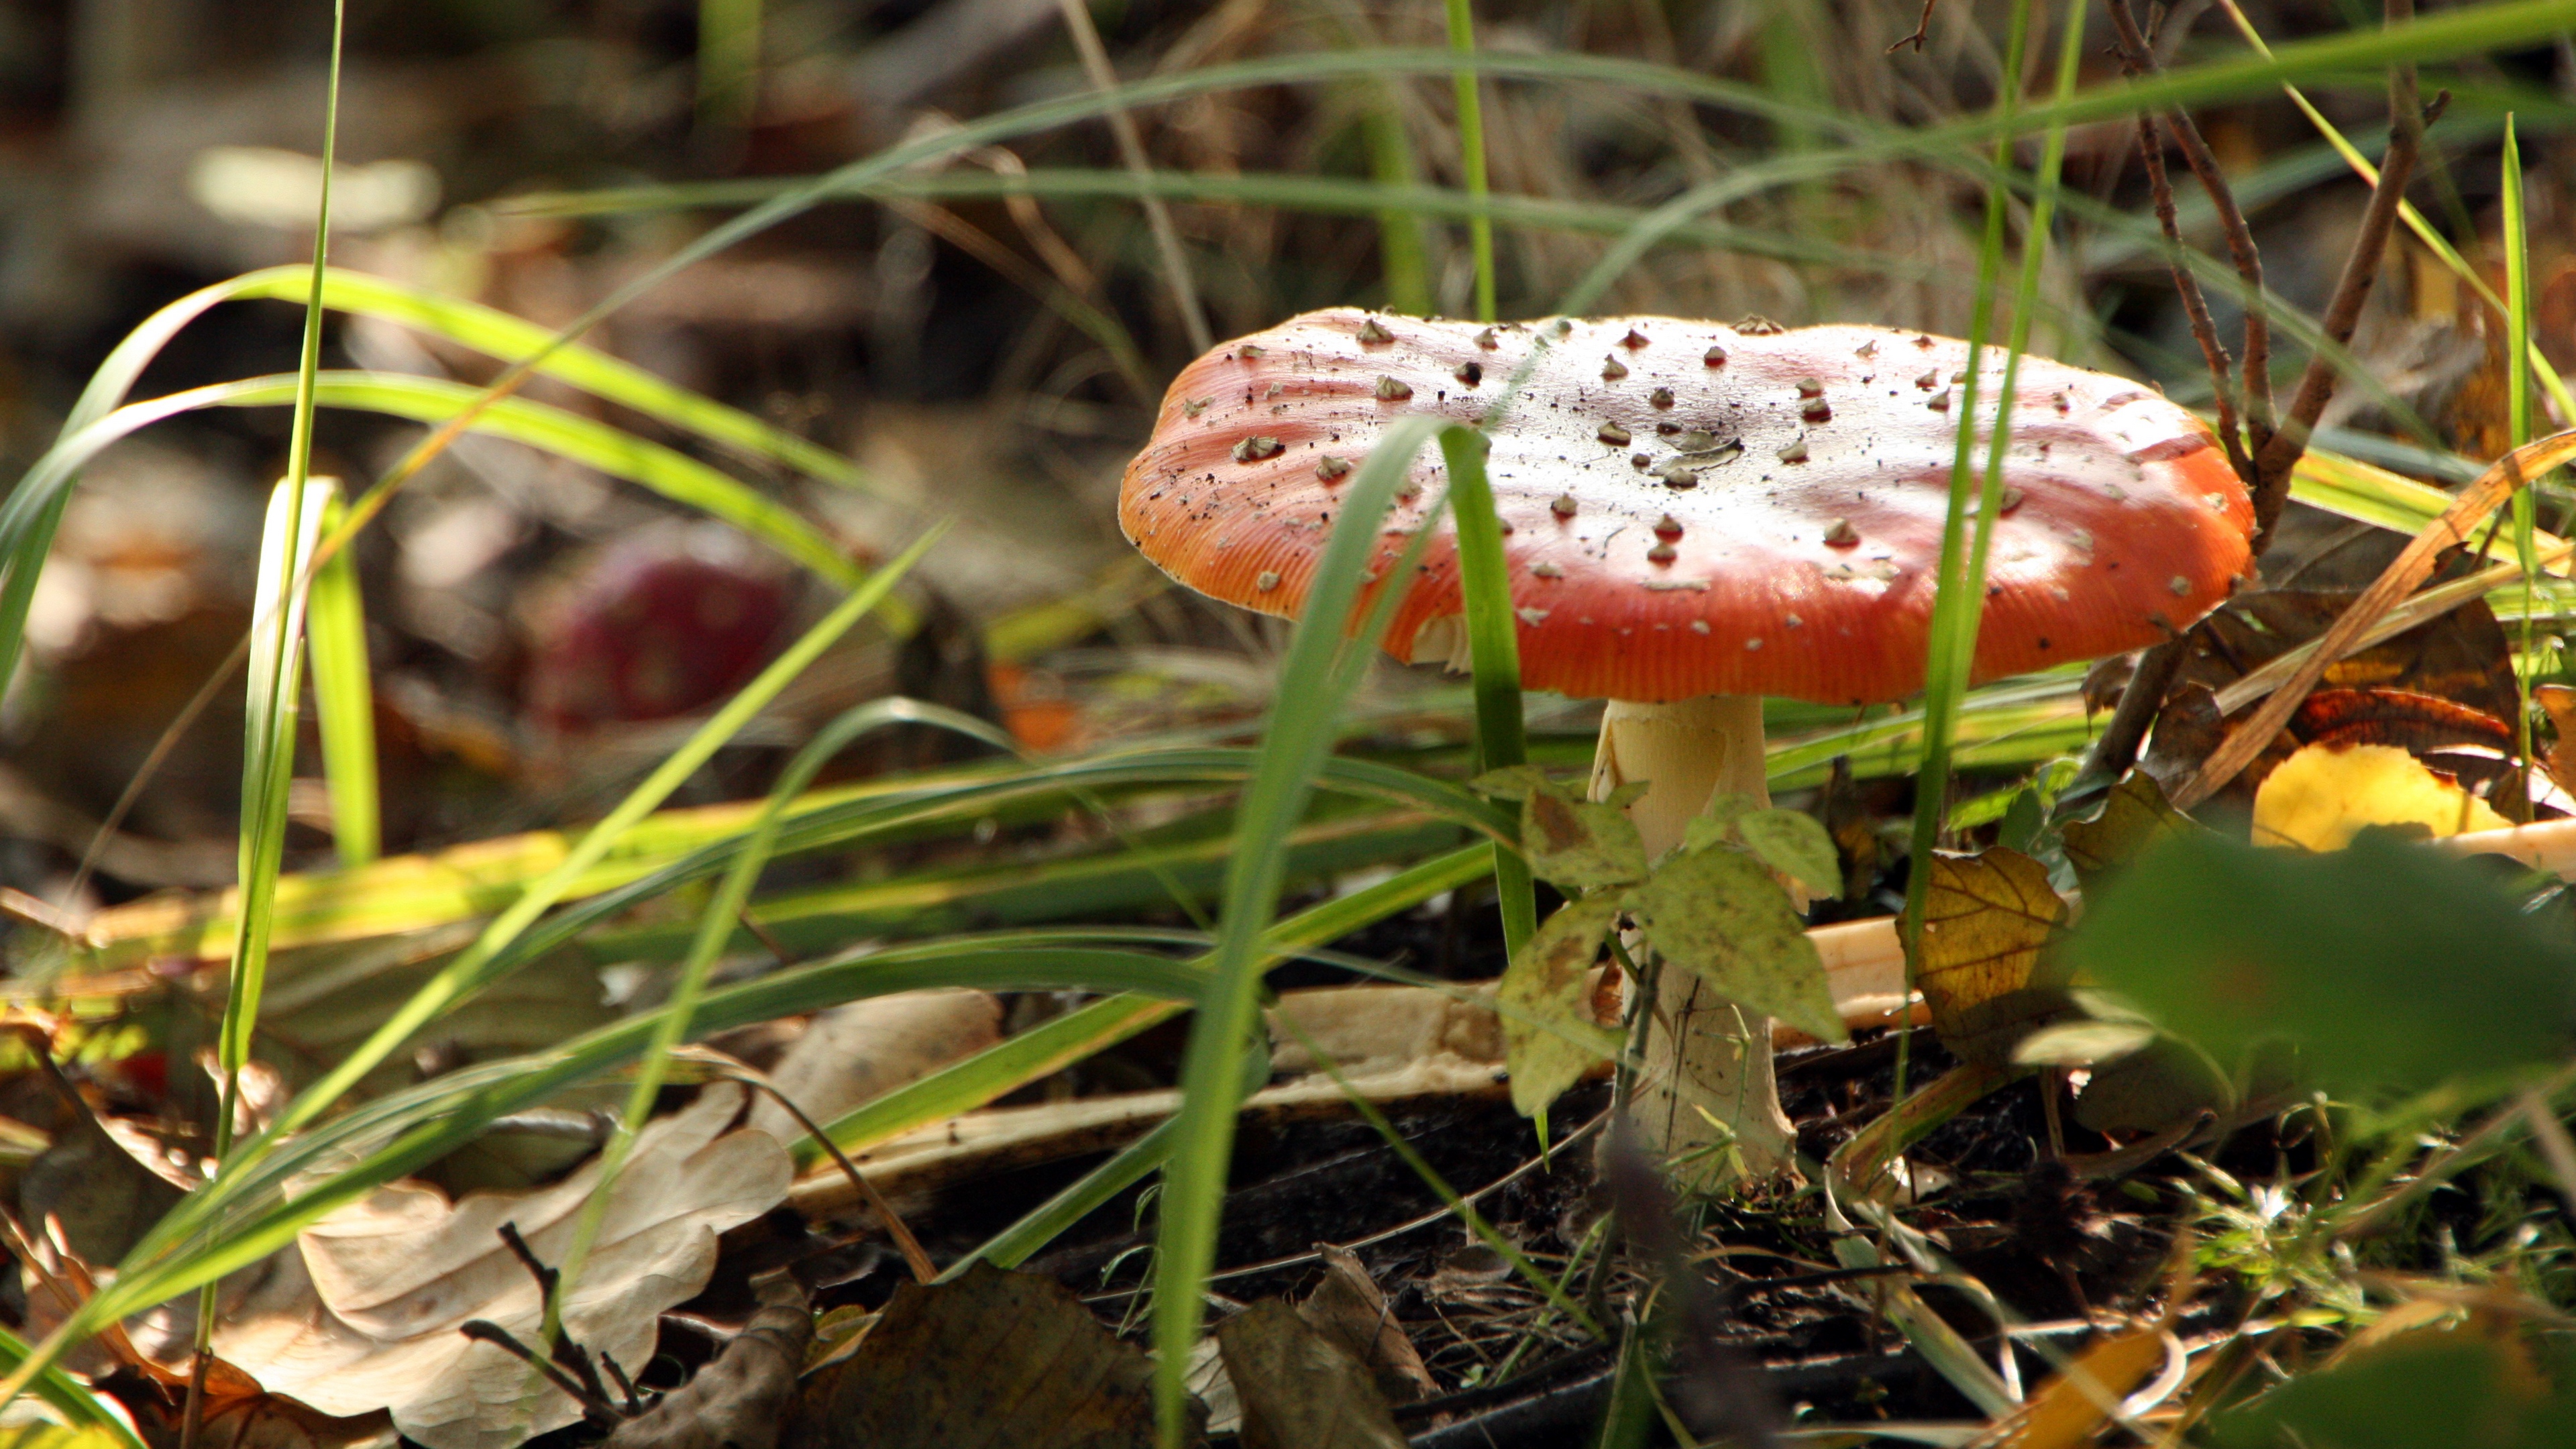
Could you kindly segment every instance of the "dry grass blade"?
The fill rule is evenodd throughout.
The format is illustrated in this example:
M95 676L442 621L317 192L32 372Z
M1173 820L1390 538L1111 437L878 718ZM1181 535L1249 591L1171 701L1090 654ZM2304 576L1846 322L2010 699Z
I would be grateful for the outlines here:
M2576 430L2555 434L2507 454L2460 494L2450 508L2426 527L2316 643L2313 651L2267 700L2212 753L2195 776L2173 793L2172 804L2186 810L2210 797L2243 770L2287 721L2330 663L2351 651L2361 637L2428 577L2442 551L2466 544L2477 525L2538 476L2576 457Z

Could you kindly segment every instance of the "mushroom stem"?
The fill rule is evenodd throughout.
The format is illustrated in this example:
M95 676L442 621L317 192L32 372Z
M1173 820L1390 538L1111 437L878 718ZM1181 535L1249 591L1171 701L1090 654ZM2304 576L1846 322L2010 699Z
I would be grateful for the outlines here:
M1637 1128L1685 1186L1704 1190L1724 1186L1735 1174L1726 1153L1708 1150L1731 1138L1744 1176L1759 1181L1788 1171L1793 1161L1793 1129L1778 1101L1770 1043L1771 1021L1724 997L1703 980L1677 975L1662 980L1644 1036L1642 1069L1628 1108ZM1688 822L1719 792L1751 796L1758 805L1768 805L1761 699L1750 695L1715 695L1659 704L1611 700L1605 711L1590 787L1597 800L1627 781L1649 781L1649 790L1628 808L1650 859L1679 844Z

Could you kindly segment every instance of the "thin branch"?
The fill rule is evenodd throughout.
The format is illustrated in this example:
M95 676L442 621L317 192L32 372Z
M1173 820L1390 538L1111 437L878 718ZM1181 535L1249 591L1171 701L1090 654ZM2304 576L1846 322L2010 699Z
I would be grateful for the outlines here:
M2186 636L2177 636L2143 651L2102 735L2096 741L2084 767L2084 774L2116 780L2135 763L2147 734L2185 660Z
M2223 171L2190 114L2177 109L2161 116L2163 125L2211 201L2244 290L2242 392L2247 449L2258 454L2269 441L2273 428L2273 404L2269 374L2269 320L2263 304L2264 282L2259 249ZM2151 38L2140 33L2126 0L2110 0L2108 8L2123 60L2134 74L2151 75L2162 69ZM2239 464L2250 485L2252 476Z
M2169 247L2169 271L2212 382L2218 434L2232 466L2251 488L2255 476L2238 404L2238 387L2231 374L2231 360L2219 337L2198 280L2182 263L2183 245L2172 188L2153 120L2143 113L2136 118L2140 156L2148 179L2154 209ZM2158 67L2151 45L2139 29L2126 0L2109 0L2107 9L2115 31L2115 51L2132 77L2152 74ZM2249 387L2257 374L2258 348L2263 368L2268 369L2268 330L2258 331L2260 274L2249 232L2237 259L2241 276L2251 261L2254 293L2246 302L2246 376ZM2186 145L2185 154L2222 215L2235 217L2229 240L2233 249L2244 222L2213 160L2205 171ZM2181 134L2168 117L2167 128L2179 141ZM2264 395L2264 412L2268 423L2268 382ZM2251 443L2259 451L2263 437Z
M2153 123L2143 115L2136 120L2142 162L2150 184L2154 208L2170 248L2169 269L2194 338L2200 348L2213 385L2213 399L2219 438L2233 468L2251 487L2255 472L2240 429L2236 386L2231 374L2231 362L2198 281L2181 260L2182 244L2175 201Z
M937 1278L936 1266L901 1216L827 1132L766 1075L750 1068L728 1063L724 1074L761 1091L793 1117L834 1161L893 1240L918 1283L929 1284Z
M2367 300L2422 145L2427 117L2420 101L2414 66L2401 64L2393 69L2389 86L2392 132L2377 184L2321 324L2326 343L2313 352L2280 427L2256 457L2254 554L2258 559L2271 540L2287 497L2291 471L2305 450L2309 435L2332 395L2337 381L2331 355L2349 342ZM2412 21L2413 0L2385 0L2385 22L2393 26ZM2447 92L2435 104L2447 103Z
M544 1359L500 1326L487 1320L471 1319L461 1324L458 1331L470 1340L488 1343L516 1357L583 1408L585 1416L603 1428L613 1427L624 1419L616 1406L604 1397L590 1392L558 1366Z

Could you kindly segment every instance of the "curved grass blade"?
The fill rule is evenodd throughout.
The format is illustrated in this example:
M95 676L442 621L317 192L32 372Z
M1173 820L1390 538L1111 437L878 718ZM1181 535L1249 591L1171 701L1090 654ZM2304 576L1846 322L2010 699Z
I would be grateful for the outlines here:
M868 473L837 453L592 348L571 343L555 350L536 366L541 374L753 459L783 465L825 482L883 497L884 491ZM365 273L332 268L323 279L322 305L331 310L388 321L508 363L539 356L554 337L552 330L494 308ZM176 334L212 308L228 301L269 299L304 300L312 275L306 266L284 266L255 271L214 284L167 304L126 336L95 371L65 429L66 435L120 406L141 373Z
M865 734L919 718L920 710L908 699L872 701L853 707L827 723L797 751L776 781L768 800L703 911L696 934L640 1064L628 1100L600 1154L598 1186L585 1204L558 1267L558 1278L545 1310L544 1337L550 1342L558 1335L564 1304L568 1303L605 1219L613 1187L660 1092L672 1051L688 1036L712 966L733 933L759 875L771 859L784 812L829 761Z
M325 778L328 785L336 853L343 868L360 867L381 854L381 818L372 689L362 597L354 555L345 549L315 570L306 605L306 629ZM322 526L326 531L337 527L347 512L335 486L324 503Z
M868 576L825 533L801 516L706 464L622 430L551 406L513 397L489 404L476 416L471 430L535 447L630 481L733 525L837 585L855 587ZM0 510L0 548L25 544L36 516L70 486L78 471L106 447L152 424L206 407L265 407L293 401L297 384L291 377L267 376L197 388L121 407L58 442L26 473ZM393 374L331 372L318 375L313 388L317 405L375 411L424 423L448 423L464 415L482 393L467 384Z
M460 1147L492 1120L599 1077L643 1052L658 1029L658 1012L610 1024L552 1052L476 1066L350 1109L185 1199L130 1252L115 1282L44 1345L53 1354L103 1323L230 1273L290 1243L297 1231L330 1210ZM1156 996L1116 995L1038 1027L855 1110L829 1129L851 1151L990 1101L1168 1017L1206 987L1207 964L1100 949L1101 933L1018 932L933 942L830 961L708 993L695 1017L699 1032L711 1033L875 995L940 987L1148 990ZM1311 907L1264 933L1264 966L1475 880L1489 865L1481 847L1435 858L1375 886Z
M1159 1355L1155 1380L1158 1423L1166 1449L1179 1449L1187 1426L1185 1368L1202 1316L1201 1286L1210 1270L1235 1125L1237 1067L1258 1007L1260 938L1269 926L1281 884L1275 845L1299 817L1333 737L1332 720L1368 662L1379 629L1349 629L1384 516L1420 449L1438 434L1438 419L1415 415L1392 425L1351 480L1283 665L1275 705L1266 723L1259 767L1239 807L1237 852L1231 860L1210 989L1193 1024L1181 1074L1182 1100L1162 1193L1153 1340ZM1399 591L1380 589L1377 613L1392 605ZM1414 535L1417 548L1432 531L1427 523Z
M1524 763L1527 755L1515 618L1498 519L1485 466L1488 444L1481 433L1454 427L1442 433L1440 443L1450 482L1450 501L1455 524L1461 588L1470 653L1476 721L1474 768L1478 773ZM1495 875L1507 953L1515 956L1536 928L1536 901L1528 864L1517 851L1495 847Z
M2065 145L2066 128L2052 125L2045 141L2037 195L2022 243L2022 263L2011 305L2009 335L1995 394L1994 417L1973 523L1966 517L1981 383L1987 370L1986 339L2005 240L2003 186L1990 188L1967 370L1962 389L1953 473L1944 528L1926 674L1923 749L1916 781L1910 859L1924 865L1910 872L1901 932L1905 941L1909 990L1917 967L1933 855L1943 826L1953 766L1952 749L1958 709L1968 690L1981 619L1994 518L2000 511L2001 474L2011 431L2018 369L2027 345ZM2085 0L2070 0L2063 23L2055 93L2061 101L2074 91L2081 55ZM2002 75L2019 76L2029 31L2032 0L2015 0ZM1904 1096L1910 1031L1900 1033L1895 1092ZM2006 85L1996 104L2006 110L2017 103L2019 87ZM1998 170L2010 165L2009 150L2000 144L1995 159Z

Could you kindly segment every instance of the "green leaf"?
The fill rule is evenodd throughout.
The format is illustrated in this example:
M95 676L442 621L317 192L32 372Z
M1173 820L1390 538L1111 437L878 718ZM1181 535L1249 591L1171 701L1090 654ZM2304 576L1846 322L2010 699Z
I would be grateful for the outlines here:
M1525 800L1531 793L1559 788L1550 780L1542 766L1523 763L1487 770L1467 780L1467 788L1473 792L1497 799Z
M1616 1038L1595 1023L1589 1008L1591 968L1622 906L1616 897L1604 895L1571 902L1551 916L1509 963L1498 990L1513 1105L1524 1116L1537 1117L1595 1062L1617 1052Z
M1805 812L1783 809L1766 809L1744 813L1733 822L1734 829L1756 856L1775 870L1796 879L1817 894L1838 894L1843 879L1839 853L1821 823Z
M2328 1368L2294 1378L2253 1403L2215 1416L2205 1441L2224 1449L2267 1449L2295 1445L2311 1449L2411 1449L2438 1444L2448 1449L2547 1449L2567 1443L2567 1427L2576 1410L2563 1385L2554 1395L2507 1344L2474 1332L2417 1332L2361 1350Z
M1826 1041L1842 1041L1847 1035L1827 984L1820 958L1779 883L1751 856L1723 849L1676 856L1627 897L1655 950L1669 962L1700 975L1724 995Z
M1522 839L1534 874L1563 888L1580 890L1627 884L1646 878L1647 861L1638 830L1622 810L1611 804L1576 801L1554 788L1533 790L1523 802Z
M2336 1095L2363 1101L2429 1088L2455 1076L2503 1072L2560 1059L2576 993L2576 952L2562 926L2528 915L2479 868L2367 830L2344 851L2313 855L2241 845L2201 831L2162 841L2089 899L2086 917L2068 942L2072 963L2097 983L2129 999L2162 1026L2238 1070L2263 1043L2286 1040L2300 1047L2305 1075Z

